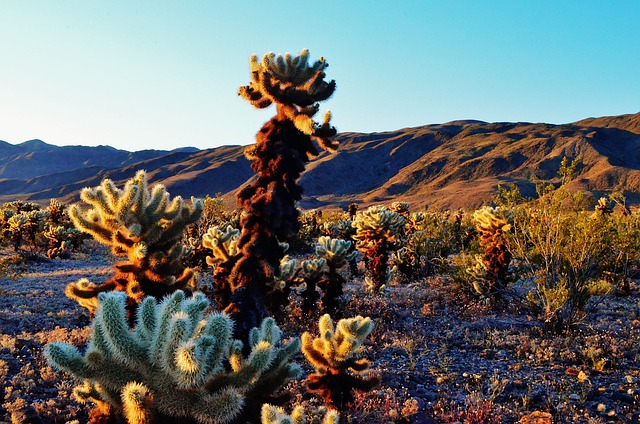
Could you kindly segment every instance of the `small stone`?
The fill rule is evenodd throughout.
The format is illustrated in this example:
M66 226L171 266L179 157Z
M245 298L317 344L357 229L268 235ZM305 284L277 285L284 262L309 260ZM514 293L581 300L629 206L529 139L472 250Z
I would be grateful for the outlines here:
M436 378L436 384L441 384L449 381L451 379L447 376L440 376Z
M606 411L606 405L605 405L601 403L597 405L597 411L601 413Z
M553 423L551 414L547 412L538 411L534 411L534 412L521 418L518 422L520 424L551 424Z
M579 401L580 399L579 395L575 394L571 394L569 397L570 400L575 401Z

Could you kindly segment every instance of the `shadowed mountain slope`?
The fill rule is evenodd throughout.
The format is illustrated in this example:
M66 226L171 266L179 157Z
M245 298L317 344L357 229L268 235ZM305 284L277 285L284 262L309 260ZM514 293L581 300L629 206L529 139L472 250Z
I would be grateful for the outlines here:
M300 181L305 191L301 206L305 208L324 207L344 207L353 202L363 204L386 203L400 199L411 202L414 207L428 206L434 208L476 207L495 196L498 184L516 183L526 196L535 194L535 181L557 181L557 172L562 157L579 158L582 164L570 187L590 192L595 198L613 190L623 190L631 205L640 201L640 114L587 119L570 124L556 125L540 123L488 123L477 121L458 121L378 133L339 133L340 150L335 154L322 153L310 163ZM39 155L45 148L52 162L51 149L69 149L31 142L16 146L0 142L0 201L18 198L41 201L54 197L75 202L82 187L98 185L105 176L122 183L140 169L148 170L152 183L162 183L175 195L203 197L207 194L223 193L234 207L233 195L253 174L240 146L229 146L199 151L152 151L131 153L103 147L107 159L82 160L69 154L57 172L36 175L44 166ZM24 149L13 161L21 161L24 176L20 178L13 164L5 163L8 147Z

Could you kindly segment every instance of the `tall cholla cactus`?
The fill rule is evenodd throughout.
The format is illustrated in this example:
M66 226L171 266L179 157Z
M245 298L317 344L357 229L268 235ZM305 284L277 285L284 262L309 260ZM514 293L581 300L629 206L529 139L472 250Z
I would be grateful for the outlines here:
M250 353L246 358L241 354L242 342L232 339L233 321L225 315L217 313L205 314L210 304L201 292L187 298L181 290L159 303L152 297L147 297L137 306L137 324L131 331L128 325L125 307L126 297L122 292L99 293L99 305L92 326L90 342L84 355L73 345L57 342L49 343L45 349L45 357L52 366L85 381L74 393L82 400L91 400L100 406L103 414L124 415L130 424L153 422L196 423L211 424L228 423L240 418L257 422L261 405L270 400L268 396L283 386L289 379L298 377L301 369L289 360L301 348L298 338L283 346L280 343L281 332L272 318L265 319L260 328L251 329L249 340Z
M137 304L146 294L159 298L176 290L185 288L192 281L193 271L183 266L181 260L185 253L185 248L179 241L186 227L200 219L203 207L202 201L193 199L191 205L187 205L179 195L170 201L169 194L162 185L156 185L150 190L147 185L146 171L141 170L125 184L124 189L118 189L111 180L105 179L99 187L82 189L81 199L93 207L83 211L78 204L69 207L69 214L76 228L93 236L96 241L111 247L112 253L118 256L127 255L127 260L116 263L116 274L102 285L70 283L65 291L68 296L77 300L82 299L92 312L97 304L96 295L101 292L115 290L125 291L131 300Z
M357 254L355 251L350 251L352 242L323 236L318 239L318 245L316 248L316 255L320 258L324 259L329 270L326 278L318 284L323 293L321 300L325 310L330 314L335 313L338 306L338 299L343 295L343 287L346 282L345 278L339 273L339 269L354 259Z
M352 237L357 241L356 247L365 255L366 263L370 276L365 280L373 291L380 291L389 280L390 275L388 265L390 251L397 250L399 246L399 240L405 220L403 216L382 206L372 206L365 211L357 213L351 225L356 229L356 235Z
M330 316L326 314L319 319L319 327L320 337L314 338L308 331L302 334L302 351L305 357L317 371L307 377L307 386L310 392L318 393L323 397L325 404L328 408L340 410L354 401L352 390L371 391L379 382L378 378L371 376L363 376L369 370L369 362L360 356L363 350L362 344L373 328L373 324L370 318L357 317L348 319L341 319L335 328Z
M295 407L291 415L287 415L285 411L282 408L267 404L264 404L262 408L261 419L261 424L302 424L311 423L307 419L303 406L299 406ZM340 415L334 410L327 410L322 419L321 424L339 424Z
M474 278L474 288L480 294L486 296L499 296L507 286L508 280L509 266L511 259L511 255L505 243L504 237L504 233L510 230L511 227L504 218L497 216L498 210L490 207L484 207L475 211L473 216L476 228L480 235L480 244L484 250L484 254L482 259L482 263L476 263L471 273Z
M303 50L299 56L266 54L260 62L255 55L251 57L251 84L239 88L239 94L257 108L265 108L272 104L276 104L277 114L263 126L256 137L256 143L245 150L245 154L252 162L252 167L258 178L240 190L237 197L239 206L244 210L241 220L242 233L237 244L242 256L235 262L227 283L216 279L216 285L228 286L232 293L229 305L221 305L236 318L238 334L242 335L269 313L267 298L284 251L277 241L287 242L300 230L295 202L301 199L302 190L297 181L311 157L318 154L314 140L324 149L334 151L338 144L330 139L337 131L330 124L330 114L326 113L323 124L316 123L313 118L318 111L318 102L328 99L335 89L335 81L325 82L325 70L328 65L322 58L311 65L308 61L308 50Z

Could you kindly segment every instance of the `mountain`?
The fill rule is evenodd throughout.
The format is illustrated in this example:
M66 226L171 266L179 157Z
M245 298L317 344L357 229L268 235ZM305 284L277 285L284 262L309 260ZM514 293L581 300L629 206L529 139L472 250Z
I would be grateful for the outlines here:
M341 147L336 154L322 153L310 162L300 181L304 189L303 208L344 207L353 202L365 205L390 202L401 199L417 207L443 208L476 207L495 196L498 184L516 183L525 195L535 195L535 181L558 181L557 173L562 157L581 159L581 165L570 187L591 193L596 198L614 190L623 190L630 205L640 203L640 113L631 115L591 118L568 124L523 123L460 121L369 134L344 132L336 135ZM233 197L238 188L254 176L240 146L228 146L203 150L184 148L169 152L153 150L132 153L107 147L55 147L36 140L17 145L0 142L0 201L22 199L45 202L54 197L68 202L77 201L81 187L98 185L103 178L108 177L121 184L139 169L147 169L151 183L162 183L175 195L203 197L207 194L222 193L234 205Z

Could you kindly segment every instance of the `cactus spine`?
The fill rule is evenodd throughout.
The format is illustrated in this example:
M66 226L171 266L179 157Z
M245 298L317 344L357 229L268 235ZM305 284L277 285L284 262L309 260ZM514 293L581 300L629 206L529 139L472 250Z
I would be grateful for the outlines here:
M233 321L220 313L206 314L209 303L201 292L187 298L181 290L159 303L152 297L146 297L137 307L135 328L130 329L126 317L126 294L116 291L98 295L99 302L91 333L91 340L84 355L73 345L56 342L48 344L45 349L45 356L51 365L86 381L78 392L81 398L92 400L103 408L106 403L116 412L125 415L129 423L148 422L155 416L159 423L169 419L179 419L175 422L226 423L243 416L246 410L257 411L263 400L278 389L289 379L297 377L301 369L289 360L299 350L300 342L296 339L285 345L280 344L281 332L271 317L264 320L260 328L252 329L249 339L250 354L246 357L242 355L242 342L232 339Z
M313 118L318 111L318 102L328 99L335 89L335 81L325 82L325 70L328 65L322 58L311 65L308 61L308 50L303 50L299 56L266 54L260 62L255 55L250 58L251 80L249 85L240 87L239 94L257 108L265 108L272 104L276 104L277 114L263 126L256 137L256 143L245 150L245 154L252 162L252 169L257 173L257 179L240 190L237 197L239 206L243 211L241 222L242 232L238 241L238 248L241 254L233 264L228 280L216 279L216 285L231 293L229 304L221 305L236 318L238 334L242 335L269 313L270 288L274 287L274 276L285 253L278 241L287 242L298 232L300 226L295 202L301 199L302 190L297 181L310 157L319 154L312 141L316 141L325 150L334 151L338 144L330 140L337 132L330 124L330 114L326 113L323 124L316 123Z
M103 285L72 283L65 290L68 296L95 307L97 293L115 289L124 291L134 303L140 302L145 295L152 295L158 298L179 289L184 289L193 279L193 270L183 267L181 260L187 251L179 241L186 227L200 219L203 207L201 200L192 199L192 205L186 205L180 195L169 200L169 194L162 185L155 185L152 189L148 188L146 172L141 170L125 184L124 189L118 189L111 180L105 179L99 187L82 189L81 199L93 207L84 211L77 205L70 207L69 214L76 227L94 237L100 243L111 246L112 253L118 256L126 255L127 260L116 263L116 274Z
M326 314L319 319L319 327L320 337L314 338L308 331L302 334L302 351L305 357L317 371L307 377L307 386L310 392L319 393L328 408L341 410L344 406L354 401L352 390L356 389L368 392L380 382L376 377L368 376L362 377L369 369L369 362L360 356L363 350L362 344L373 328L373 324L370 318L357 317L348 319L341 319L335 328L330 316Z

